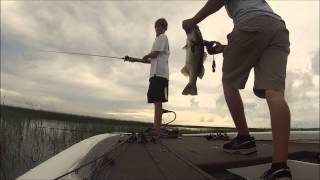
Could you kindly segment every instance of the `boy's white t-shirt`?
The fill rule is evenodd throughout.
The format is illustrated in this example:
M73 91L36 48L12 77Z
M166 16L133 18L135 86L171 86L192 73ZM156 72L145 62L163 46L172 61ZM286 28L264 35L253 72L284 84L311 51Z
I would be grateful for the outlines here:
M155 76L162 77L168 79L169 79L169 70L168 59L170 54L168 38L167 37L165 34L159 34L161 35L157 36L153 44L151 52L152 51L158 51L160 52L158 56L156 58L152 59L151 60L150 74L150 78Z

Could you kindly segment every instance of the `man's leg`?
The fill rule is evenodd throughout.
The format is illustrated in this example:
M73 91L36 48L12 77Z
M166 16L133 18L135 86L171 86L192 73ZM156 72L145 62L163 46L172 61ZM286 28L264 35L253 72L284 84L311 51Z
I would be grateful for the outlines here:
M255 143L254 138L249 135L249 133L245 117L243 103L238 89L234 88L226 83L224 81L223 85L225 98L232 117L236 127L238 133L237 137L233 139L229 142L224 144L223 147L223 151L230 153L239 153L244 155L251 154L257 152Z
M154 102L154 123L153 127L156 131L157 132L158 132L159 134L161 125L162 117L162 102L160 101L156 101L158 102Z
M288 146L290 127L290 111L288 106L284 98L284 94L282 92L278 91L270 90L266 90L266 97L268 105L270 112L271 122L274 151L273 159L272 161L273 163L286 162L288 157Z
M224 94L225 98L227 104L232 117L236 127L237 131L239 135L249 135L249 133L245 116L243 103L238 89L236 89L230 86L226 83L223 83Z

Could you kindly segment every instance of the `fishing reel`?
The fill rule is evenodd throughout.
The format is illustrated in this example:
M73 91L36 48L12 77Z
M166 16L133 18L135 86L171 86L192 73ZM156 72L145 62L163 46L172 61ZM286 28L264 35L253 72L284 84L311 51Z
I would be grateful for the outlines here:
M162 114L168 113L172 113L174 116L174 118L170 121L164 124L160 127L160 134L153 134L152 131L154 129L150 128L146 129L143 133L132 133L126 142L129 143L146 143L151 142L156 143L156 142L159 137L164 138L178 138L180 134L179 130L177 129L168 128L168 125L174 121L175 121L176 117L176 113L173 111L165 109L162 109Z
M209 41L203 40L203 43L206 48L206 49L208 53L208 54L212 55L222 53L224 48L225 48L226 45L222 45L220 42L216 41Z
M213 41L209 41L203 40L204 46L205 46L208 53L208 54L212 55L217 54L216 51L216 45L217 47L218 43L220 44L219 42ZM212 68L212 72L215 72L216 66L215 59L213 55Z
M208 53L208 54L213 55L215 54L215 51L216 41L209 41L203 40L203 43L206 48L206 49Z

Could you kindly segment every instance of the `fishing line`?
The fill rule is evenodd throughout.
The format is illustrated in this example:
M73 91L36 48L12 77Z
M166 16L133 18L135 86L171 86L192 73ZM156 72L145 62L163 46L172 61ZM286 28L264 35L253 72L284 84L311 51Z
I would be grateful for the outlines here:
M83 53L77 52L61 51L45 50L39 50L43 52L53 53L66 54L73 55L88 56L100 57L104 58L119 59L125 60L125 58L124 57L120 57L105 55L95 54Z
M98 160L100 160L102 158L107 158L107 159L107 162L105 162L107 165L112 164L117 157L119 157L122 152L118 152L118 148L122 147L126 142L126 140L122 140L124 141L118 141L118 143L113 145L110 149L110 150L106 152L102 155L97 157L90 161L81 165L74 169L60 176L55 178L54 180L57 180L62 178L68 175L73 173L77 173L83 168L98 162ZM115 153L114 158L108 158L107 157L116 151L117 153ZM126 148L126 147L127 146L123 147Z

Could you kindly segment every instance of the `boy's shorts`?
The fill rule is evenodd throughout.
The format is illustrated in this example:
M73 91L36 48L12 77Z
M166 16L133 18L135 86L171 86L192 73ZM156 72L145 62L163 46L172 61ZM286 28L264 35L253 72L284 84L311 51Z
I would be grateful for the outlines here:
M265 98L265 90L274 90L284 92L285 84L287 60L290 50L289 33L284 22L269 16L258 16L241 23L233 29L233 31L227 36L228 40L228 44L224 50L223 55L224 59L222 68L223 74L222 81L234 88L239 89L243 89L247 81L251 69L253 68L255 76L253 92L260 98Z
M149 87L147 95L148 103L161 102L167 102L168 100L168 79L162 77L158 77L154 76L149 79Z

